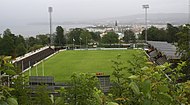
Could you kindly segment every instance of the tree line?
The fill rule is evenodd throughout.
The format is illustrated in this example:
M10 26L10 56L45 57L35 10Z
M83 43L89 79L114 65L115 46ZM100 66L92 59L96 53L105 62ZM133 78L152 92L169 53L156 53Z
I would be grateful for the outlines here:
M11 56L14 58L18 56L24 55L24 54L28 52L33 51L42 47L43 46L47 45L49 43L49 39L47 35L37 35L35 39L35 37L31 37L25 38L21 35L16 35L12 33L10 29L6 29L4 32L2 37L0 37L0 55Z
M122 43L136 43L138 39L139 40L144 40L145 33L144 29L141 34L139 34L137 38L135 34L132 30L125 30L124 33L124 37L120 39L119 38L118 34L113 31L110 31L101 36L100 37L101 33L99 32L89 32L88 30L79 28L72 29L71 31L65 34L64 29L60 26L56 26L56 32L52 35L54 36L51 40L53 40L53 45L58 46L71 46L73 45L87 47L89 43L98 43L99 45L104 44L109 44L107 45ZM33 51L44 46L50 45L50 38L49 35L36 35L36 37L30 36L32 37L25 38L21 35L16 35L12 33L11 33L10 29L6 29L8 30L5 30L2 37L0 37L0 55L9 55L15 57L23 55L28 52ZM165 28L157 28L153 26L147 29L148 35L147 37L149 41L166 41L170 43L174 43L178 48L178 52L180 52L183 57L184 60L188 60L189 56L189 40L189 32L190 28L189 24L178 26L174 26L171 24L167 24L166 30Z
M149 28L147 30L148 35L147 36L147 40L152 41L167 41L169 43L173 43L178 41L179 37L177 34L178 33L182 31L180 27L184 27L182 26L173 26L173 25L168 23L166 27L167 28L157 28L153 26L152 26ZM141 36L138 38L143 40L145 35L145 30L143 30Z
M89 31L84 29L78 28L73 29L73 30L66 34L64 34L64 29L60 26L59 25L56 29L56 32L53 34L53 38L51 40L50 38L48 34L44 35L43 34L39 35L36 35L36 37L32 36L28 37L24 37L21 35L16 35L12 33L10 29L6 29L3 34L1 38L0 36L0 55L12 56L14 58L18 56L24 55L26 53L31 51L35 51L35 50L40 48L44 46L49 46L51 41L53 42L53 45L58 46L65 46L70 44L81 45L88 45L88 43L101 43L101 42L105 43L109 43L109 44L118 42L118 35L113 32L109 32L105 37L101 38L99 32L89 32Z
M50 46L50 42L52 41L54 46L71 46L74 44L75 46L79 46L88 47L88 44L90 43L94 44L93 43L101 45L102 44L106 44L110 45L113 44L117 44L121 42L121 40L124 40L125 43L129 43L131 39L132 40L136 40L134 34L131 30L125 32L125 35L123 39L117 39L119 38L118 34L113 31L110 31L105 34L101 37L101 33L99 32L89 32L88 30L80 28L76 28L65 34L64 30L61 26L57 26L56 28L56 32L51 36L53 36L50 40L50 35L46 34L42 34L34 36L26 37L21 36L23 35L16 35L12 33L10 29L6 29L0 38L0 55L11 56L14 58L18 56L21 56L29 52L34 51L44 46Z

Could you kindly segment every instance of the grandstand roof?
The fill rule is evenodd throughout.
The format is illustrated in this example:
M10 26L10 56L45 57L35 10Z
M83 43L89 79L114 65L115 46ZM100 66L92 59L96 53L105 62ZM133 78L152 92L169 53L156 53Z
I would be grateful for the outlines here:
M176 54L177 50L177 48L173 45L169 43L165 42L157 41L147 41L148 44L152 46L163 54L168 58L166 59L180 59L181 57L180 56Z
M30 52L22 56L17 57L16 59L12 61L13 63L19 61L28 57L42 51L49 48L49 46L45 46L45 47L39 49L35 51Z

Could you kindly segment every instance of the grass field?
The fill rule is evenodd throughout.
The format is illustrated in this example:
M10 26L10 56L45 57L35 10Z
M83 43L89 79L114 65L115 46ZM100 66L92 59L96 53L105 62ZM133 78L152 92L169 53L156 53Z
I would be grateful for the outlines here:
M138 54L138 52L144 52L140 50L92 50L84 50L82 51L62 51L48 59L49 60L44 61L43 65L41 64L40 63L37 67L33 67L31 70L32 76L36 75L36 70L38 71L38 75L42 75L42 66L44 66L45 76L54 76L56 82L59 82L68 81L70 77L73 73L93 73L102 72L106 75L111 75L113 70L112 65L114 64L110 61L116 59L116 57L119 53L121 56L121 58L124 62L127 67L127 61L133 59L132 55L134 54ZM29 73L27 72L26 72L27 74Z

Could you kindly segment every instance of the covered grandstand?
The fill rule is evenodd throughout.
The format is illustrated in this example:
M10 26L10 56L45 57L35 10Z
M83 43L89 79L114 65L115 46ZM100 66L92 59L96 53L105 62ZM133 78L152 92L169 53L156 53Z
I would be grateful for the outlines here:
M15 65L21 69L23 71L24 71L28 68L31 67L38 62L51 55L55 52L54 49L48 46L46 47L44 47L38 50L28 53L23 56L19 57L12 61L14 64Z
M149 49L147 52L148 56L149 56L150 60L158 65L162 65L167 62L174 63L180 60L181 56L177 54L177 48L173 45L169 43L165 42L157 41L147 41L147 42Z

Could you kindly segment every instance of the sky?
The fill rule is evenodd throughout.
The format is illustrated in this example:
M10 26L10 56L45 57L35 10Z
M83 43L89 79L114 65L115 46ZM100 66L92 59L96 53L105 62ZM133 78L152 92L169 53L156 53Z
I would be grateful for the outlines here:
M28 24L42 22L48 22L48 8L49 6L53 7L53 11L52 15L53 17L53 21L59 22L72 21L99 19L106 18L125 16L144 13L144 11L142 7L143 4L149 4L150 8L148 10L149 13L188 13L188 0L0 0L0 32L1 30L2 32L1 27L16 27L19 25L24 24Z

